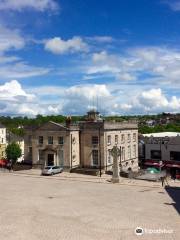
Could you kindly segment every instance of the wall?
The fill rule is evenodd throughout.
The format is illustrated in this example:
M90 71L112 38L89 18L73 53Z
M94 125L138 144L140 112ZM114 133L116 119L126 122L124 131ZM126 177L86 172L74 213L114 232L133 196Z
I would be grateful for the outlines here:
M171 145L167 145L167 148L166 146L162 144L160 148L160 144L145 144L145 159L147 160L151 159L151 150L160 150L161 148L162 154L161 160L167 160L167 161L171 160L170 157L170 152L173 151L180 152L180 144L174 145L176 144Z
M92 144L92 136L97 136L99 140L99 136L100 136L100 141L99 141L100 145L99 158L99 165L100 163L100 157L101 159L101 166L104 167L104 134L101 129L99 133L99 129L86 129L82 131L81 132L80 134L81 138L81 142L80 140L81 147L80 145L81 151L81 166L84 167L93 167L92 160L92 150L99 150L99 144Z
M122 147L124 147L125 151L125 153L124 160L122 156L121 157L122 170L128 170L128 168L130 168L134 171L137 171L138 169L138 130L132 129L134 130L109 130L105 131L104 137L105 145L105 150L104 148L105 156L105 160L107 167L107 169L112 169L113 159L112 155L111 158L111 163L108 163L108 155L109 155L108 151L112 149L115 145L119 147L117 148L121 148L121 156L122 154ZM136 155L134 156L133 152L133 148L134 144L136 147ZM128 146L130 146L130 150L131 150L130 154L130 158L128 158ZM108 143L108 136L111 136L111 144ZM122 136L123 135L124 133L125 139L122 143L121 135ZM116 134L118 137L118 143L115 142L115 138ZM137 134L136 135L136 138L134 142L133 137L133 133ZM128 141L128 134L130 134L130 141ZM120 162L120 158L119 156L119 160Z

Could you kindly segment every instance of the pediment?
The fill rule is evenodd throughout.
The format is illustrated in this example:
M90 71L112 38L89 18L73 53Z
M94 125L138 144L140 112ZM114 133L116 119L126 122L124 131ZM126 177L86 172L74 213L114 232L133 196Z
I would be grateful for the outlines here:
M58 123L56 123L51 121L46 123L45 123L40 126L40 127L35 130L39 131L66 131L67 129L66 127Z

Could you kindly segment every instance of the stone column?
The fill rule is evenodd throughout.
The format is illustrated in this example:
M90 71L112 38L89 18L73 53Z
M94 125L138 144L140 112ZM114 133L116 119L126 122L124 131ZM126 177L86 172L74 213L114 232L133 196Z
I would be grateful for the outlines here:
M113 173L112 180L110 180L114 183L119 183L120 178L119 175L119 164L118 157L119 157L121 153L120 149L116 146L114 146L111 150L111 154L113 158Z

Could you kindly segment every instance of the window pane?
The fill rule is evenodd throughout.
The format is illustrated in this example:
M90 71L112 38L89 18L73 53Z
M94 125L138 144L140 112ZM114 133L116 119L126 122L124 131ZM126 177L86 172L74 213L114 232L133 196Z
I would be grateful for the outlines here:
M133 133L133 141L136 141L136 133Z
M50 136L48 138L48 144L53 144L53 138L54 137Z
M132 147L128 146L128 159L132 158L131 157L131 148Z
M43 136L39 136L39 144L43 144Z
M64 144L64 138L62 136L58 138L58 144L62 144L60 145Z
M44 151L40 149L39 152L39 161L42 165L44 162Z
M124 143L125 141L125 135L123 133L121 136L121 143Z
M108 144L111 144L111 137L112 136L108 135L108 141L107 139Z
M171 151L170 154L170 158L171 160L180 161L180 150L179 152L175 151Z
M118 144L118 135L115 135L115 143Z
M161 158L161 151L159 150L151 150L151 158L154 159L160 160Z
M98 144L99 143L98 138L98 136L92 136L92 144Z
M93 165L98 165L98 150L92 150L92 155Z

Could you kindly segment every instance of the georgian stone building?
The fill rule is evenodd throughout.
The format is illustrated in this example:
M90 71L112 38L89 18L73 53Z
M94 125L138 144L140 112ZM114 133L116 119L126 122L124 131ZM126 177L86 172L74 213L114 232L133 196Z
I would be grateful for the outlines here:
M59 165L64 168L71 169L76 167L87 168L100 168L104 170L109 170L112 168L113 160L110 151L116 144L121 150L121 156L118 158L123 170L133 169L135 172L138 168L138 130L137 123L129 122L107 122L101 119L98 112L90 111L87 116L87 120L74 124L69 121L66 122L66 125L62 125L51 121L39 127L26 129L25 144L25 160L31 160L34 166L54 165Z

